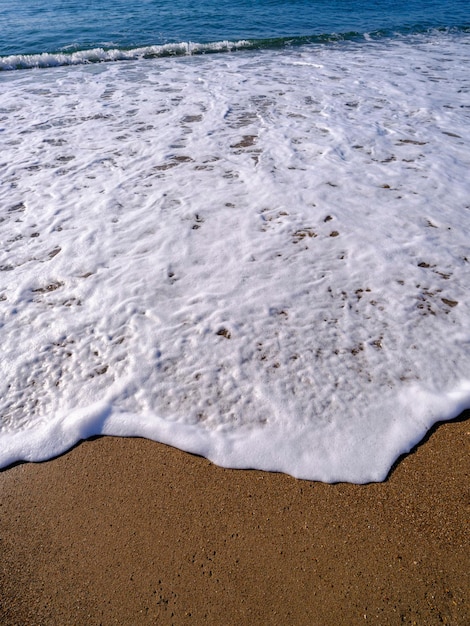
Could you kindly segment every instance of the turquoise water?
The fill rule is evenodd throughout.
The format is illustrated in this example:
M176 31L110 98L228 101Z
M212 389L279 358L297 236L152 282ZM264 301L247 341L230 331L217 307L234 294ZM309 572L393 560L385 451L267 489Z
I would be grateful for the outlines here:
M47 3L35 0L13 0L0 6L0 56L66 52L67 53L96 48L129 50L133 48L183 42L207 43L228 40L247 40L261 47L285 45L298 42L357 38L370 33L376 36L392 36L438 28L467 29L470 23L467 0L428 0L418 1L308 0L198 0L176 3L172 0L138 0L132 3L124 0L51 0Z

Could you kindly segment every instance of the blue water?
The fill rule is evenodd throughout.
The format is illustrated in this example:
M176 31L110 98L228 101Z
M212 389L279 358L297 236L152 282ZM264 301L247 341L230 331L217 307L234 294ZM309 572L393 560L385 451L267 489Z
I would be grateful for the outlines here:
M0 56L69 53L97 48L128 50L138 47L153 46L183 42L205 43L223 41L249 40L251 47L265 47L357 38L370 34L374 37L393 36L436 29L469 30L469 0L216 0L190 0L182 3L171 0L54 0L10 0L0 4Z

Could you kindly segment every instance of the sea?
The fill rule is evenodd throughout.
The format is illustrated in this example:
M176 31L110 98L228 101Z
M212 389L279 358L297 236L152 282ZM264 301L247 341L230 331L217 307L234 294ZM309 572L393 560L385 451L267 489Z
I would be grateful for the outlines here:
M453 419L470 406L470 26L468 0L133 0L11 0L0 4L0 464L51 459L93 435L141 436L204 456L221 466L283 472L302 479L362 483L385 480L397 458L418 443L436 422Z

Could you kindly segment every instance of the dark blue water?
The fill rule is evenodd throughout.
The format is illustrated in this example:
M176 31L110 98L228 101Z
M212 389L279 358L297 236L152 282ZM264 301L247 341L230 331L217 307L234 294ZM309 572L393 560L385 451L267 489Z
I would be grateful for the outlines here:
M348 39L372 33L377 37L446 28L464 30L469 28L469 0L189 0L185 2L172 0L49 0L5 0L0 3L0 56L68 52L98 48L127 50L139 47L191 41L201 43L223 41L251 40L261 47L294 43L298 40L326 41L344 38Z

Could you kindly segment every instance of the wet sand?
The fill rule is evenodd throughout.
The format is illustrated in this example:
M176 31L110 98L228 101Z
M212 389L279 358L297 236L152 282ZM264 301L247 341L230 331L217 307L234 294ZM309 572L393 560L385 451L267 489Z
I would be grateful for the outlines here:
M470 623L469 458L469 411L458 420L437 427L424 443L397 464L386 483L361 486L345 484L329 485L298 480L280 474L220 469L204 459L143 439L101 438L85 442L61 457L43 464L19 464L0 473L0 623L4 625L185 624L336 625L373 624L466 625Z

